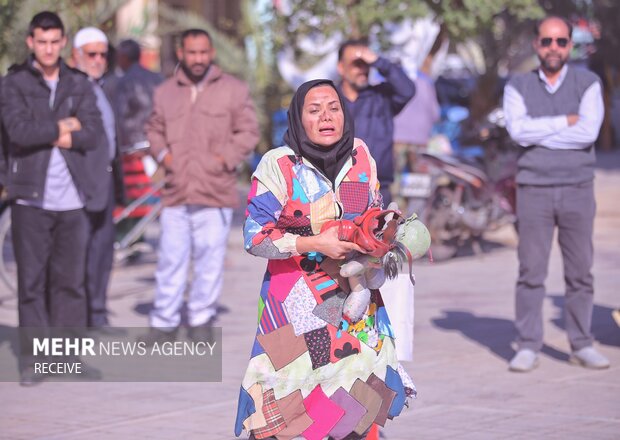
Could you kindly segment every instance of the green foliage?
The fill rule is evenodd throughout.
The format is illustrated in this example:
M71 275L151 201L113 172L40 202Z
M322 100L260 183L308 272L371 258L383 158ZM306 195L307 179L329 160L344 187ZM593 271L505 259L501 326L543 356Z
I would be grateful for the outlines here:
M12 0L0 0L0 59L3 54L7 53L11 45L12 40L11 29L11 24L15 18L16 14L17 14L19 2Z
M86 26L96 26L108 31L112 29L113 25L112 19L117 9L124 4L127 0L0 0L0 68L3 73L9 65L23 61L29 52L24 42L27 35L28 24L35 14L44 10L48 10L58 13L62 19L69 37L73 35L79 28Z
M233 39L220 32L211 24L202 17L194 12L182 10L174 9L161 2L158 6L160 20L157 32L160 36L175 34L179 34L183 31L190 28L203 28L210 34L213 45L217 52L216 58L219 65L226 71L246 80L248 80L251 73L247 68L247 60L244 52Z
M502 13L507 13L520 21L543 17L543 11L536 0L443 0L435 2L426 0L430 7L441 20L449 36L457 40L461 40L477 35L486 28L491 27L495 18Z
M347 37L357 38L369 35L372 30L376 30L381 38L383 31L383 25L388 22L398 22L406 18L422 17L428 14L429 9L424 2L416 2L397 0L317 0L313 1L299 0L290 0L291 14L287 16L280 16L275 24L277 38L275 43L279 46L289 44L295 47L304 36L313 34L329 36L340 34Z
M357 38L376 32L381 42L385 31L384 24L391 22L396 23L408 18L420 18L433 12L451 39L460 40L476 35L483 29L492 26L494 18L501 13L507 12L520 20L542 17L543 11L536 0L423 0L419 1L387 0L316 0L311 2L304 0L290 0L291 14L287 16L280 16L276 25L278 37L276 41L279 45L289 44L295 47L304 36L315 34L329 36L339 34L349 37Z

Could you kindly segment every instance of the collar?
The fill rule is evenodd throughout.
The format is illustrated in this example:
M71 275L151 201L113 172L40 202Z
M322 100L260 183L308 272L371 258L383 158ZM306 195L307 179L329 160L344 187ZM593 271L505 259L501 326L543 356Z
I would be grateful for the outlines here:
M286 145L287 148L291 150L291 152L295 157L296 164L302 164L309 168L315 170L318 175L331 187L331 181L317 168L307 159L300 155L295 154L290 146ZM334 188L337 188L344 179L349 170L353 167L353 160L351 155L346 161L341 169L337 175L334 182ZM356 150L358 146L354 143L352 152Z
M205 77L197 84L190 80L185 73L182 68L178 64L174 73L174 77L179 85L188 86L203 86L209 83L216 81L222 74L222 70L216 64L211 64Z
M568 69L568 65L566 63L562 68L559 75L558 79L554 85L550 84L547 78L542 69L538 68L538 74L541 81L543 81L548 92L553 93L559 89L565 78L567 74Z
M336 85L336 86L338 90L342 95L346 102L353 104L357 102L361 98L366 96L373 93L371 91L372 86L370 84L366 87L363 89L358 91L358 95L356 100L352 101L345 96L342 85L342 80L341 82Z

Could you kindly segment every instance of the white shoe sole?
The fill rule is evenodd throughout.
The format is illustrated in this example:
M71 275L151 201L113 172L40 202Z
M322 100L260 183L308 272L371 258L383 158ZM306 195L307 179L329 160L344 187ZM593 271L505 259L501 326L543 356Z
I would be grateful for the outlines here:
M569 359L569 363L580 366L585 368L597 370L601 370L606 369L610 367L610 364L598 365L594 365L586 363L588 362L583 361L575 356L571 355Z
M539 366L539 360L537 357L534 362L530 368L520 368L509 365L509 371L514 372L520 373L524 373L529 372L535 369Z

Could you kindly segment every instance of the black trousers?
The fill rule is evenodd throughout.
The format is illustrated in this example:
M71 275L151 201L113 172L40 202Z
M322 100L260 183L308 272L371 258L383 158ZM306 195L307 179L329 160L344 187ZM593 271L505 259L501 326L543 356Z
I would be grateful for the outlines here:
M90 237L88 245L88 253L86 267L86 276L87 316L88 326L95 327L100 327L108 324L106 301L108 285L113 264L115 229L113 221L113 212L115 207L114 188L112 181L107 205L104 211L88 214L90 222Z
M82 209L58 212L14 204L11 211L12 217L12 235L18 275L18 310L20 327L85 327L87 323L85 285L85 267L87 246L89 234L89 223L86 212Z

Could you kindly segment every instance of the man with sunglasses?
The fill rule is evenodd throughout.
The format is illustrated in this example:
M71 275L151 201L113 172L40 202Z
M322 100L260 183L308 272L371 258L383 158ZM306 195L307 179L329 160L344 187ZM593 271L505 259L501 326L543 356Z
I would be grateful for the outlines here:
M593 278L591 272L593 257L592 237L595 203L593 187L595 157L594 144L600 129L604 113L600 81L594 73L569 66L567 62L572 46L572 25L563 18L550 16L537 23L533 46L541 63L538 70L513 77L507 85L504 96L504 108L508 130L513 140L523 147L518 163L517 184L517 199L519 275L516 286L516 326L518 333L518 351L509 364L510 371L527 372L538 366L538 354L543 344L543 322L542 309L545 296L545 281L554 231L557 226L559 245L562 253L566 288L565 299L565 325L572 352L570 360L585 367L599 369L609 367L609 361L593 347L591 328L593 301Z
M113 96L117 86L117 79L108 69L108 56L109 46L107 37L101 30L94 27L87 27L79 30L76 34L73 41L72 59L76 67L87 75L96 96L97 107L102 115L104 131L99 137L103 146L85 155L93 169L101 170L100 164L105 164L104 173L93 180L97 187L97 192L103 195L104 204L101 210L89 213L91 227L86 270L86 290L88 306L88 326L105 331L109 325L106 306L107 289L113 262L115 231L113 219L113 212L116 204L123 204L124 192L122 170L117 142L117 127L113 107Z

